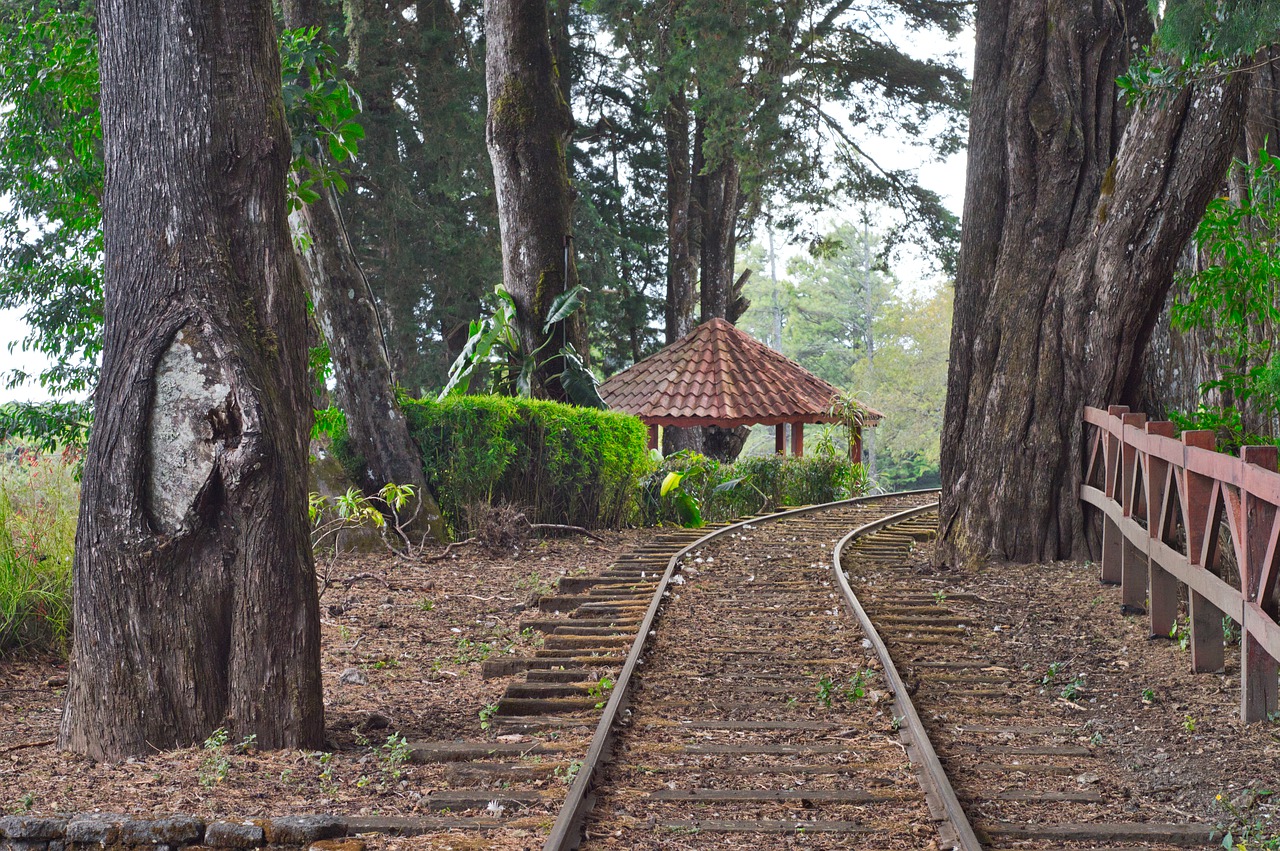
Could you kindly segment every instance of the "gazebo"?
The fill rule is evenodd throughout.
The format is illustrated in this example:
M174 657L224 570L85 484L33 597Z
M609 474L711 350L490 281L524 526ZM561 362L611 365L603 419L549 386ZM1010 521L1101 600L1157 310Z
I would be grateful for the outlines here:
M606 380L598 390L608 407L635 415L649 426L651 449L659 446L659 427L719 426L726 427L791 424L791 454L803 455L803 426L807 423L830 423L840 421L830 413L831 403L840 394L837 388L720 318L713 318L662 350ZM862 455L862 426L856 427L850 445L850 458L860 464ZM863 425L874 427L884 414L864 406ZM785 454L784 428L776 428L776 453Z

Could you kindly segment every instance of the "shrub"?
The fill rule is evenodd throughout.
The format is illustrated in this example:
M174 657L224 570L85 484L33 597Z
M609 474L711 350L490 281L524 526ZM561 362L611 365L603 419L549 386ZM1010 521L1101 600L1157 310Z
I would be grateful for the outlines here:
M661 487L670 472L681 473L680 488L696 502L705 521L716 522L784 507L822 503L864 494L868 491L864 468L829 452L820 452L798 458L777 456L745 458L730 464L723 464L695 453L681 452L667 457L657 469L641 480L641 499L642 519L645 524L680 523L682 519L673 495L661 496Z
M426 477L449 524L457 531L468 530L467 506L476 503L489 504L508 503L525 508L530 522L567 523L591 527L618 526L633 518L637 480L652 466L647 455L647 428L634 416L542 401L496 396L453 396L441 401L404 401L404 408L413 435L422 452Z
M79 488L75 479L76 459L67 456L41 455L37 451L7 448L0 465L0 654L20 650L48 650L65 651L71 628L71 574Z

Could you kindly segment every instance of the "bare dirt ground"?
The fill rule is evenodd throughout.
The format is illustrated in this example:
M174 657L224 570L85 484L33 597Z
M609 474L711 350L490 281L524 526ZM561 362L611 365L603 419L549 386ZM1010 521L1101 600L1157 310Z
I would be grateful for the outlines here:
M113 763L96 763L54 749L67 671L56 659L0 660L0 811L39 814L97 810L143 816L178 813L239 818L317 812L357 815L423 815L425 795L448 784L443 766L407 763L401 743L498 738L482 726L481 711L499 698L510 679L482 680L481 661L495 654L528 652L539 637L519 632L519 620L535 594L548 593L559 576L599 572L646 533L605 534L604 544L579 537L527 542L498 556L467 546L440 562L406 562L382 555L348 557L335 564L321 602L328 746L325 752L261 752L249 742L225 741ZM990 565L975 574L937 573L941 593L974 592L982 601L971 622L989 624L990 644L1026 682L1027 690L1048 705L1070 702L1086 743L1127 767L1123 781L1134 797L1161 802L1170 818L1230 824L1229 803L1247 814L1239 823L1265 826L1276 814L1266 791L1280 787L1280 722L1243 726L1238 719L1238 642L1228 646L1225 674L1193 674L1177 639L1149 639L1145 617L1119 615L1118 590L1100 585L1093 565L1060 563L1037 566ZM387 848L533 848L549 823L543 814L521 832L424 840L387 838L378 844ZM1078 679L1078 693L1069 702L1062 691ZM565 734L585 751L585 732ZM929 570L927 548L920 549L918 569ZM1249 849L1277 847L1258 840Z
M579 536L543 540L529 539L497 556L471 545L438 562L406 561L386 555L346 556L328 569L329 583L321 598L323 673L328 745L325 752L260 752L250 742L212 741L182 750L101 764L54 749L66 679L65 665L54 659L0 660L0 812L41 814L97 810L138 815L258 816L326 812L348 815L424 815L423 796L447 785L444 766L410 764L403 743L497 739L480 718L483 710L499 698L511 678L482 679L482 661L499 655L528 653L542 638L518 624L538 595L550 592L559 577L599 572L634 544L638 532L605 533L601 543Z
M1097 564L1066 562L1038 565L989 564L974 572L936 570L931 543L914 552L912 564L916 572L933 577L937 591L967 622L979 653L1008 672L1022 705L1022 723L1063 724L1064 717L1075 732L1073 743L1089 749L1090 763L1112 765L1111 776L1097 777L1083 764L1075 779L1081 790L1116 788L1128 802L1125 811L1108 814L1108 820L1202 822L1232 830L1237 842L1244 834L1248 850L1280 848L1280 718L1247 726L1240 722L1240 644L1238 627L1226 624L1225 670L1220 673L1191 673L1185 599L1175 635L1151 637L1147 615L1121 615L1119 587L1101 585ZM995 818L995 813L977 812L970 816Z

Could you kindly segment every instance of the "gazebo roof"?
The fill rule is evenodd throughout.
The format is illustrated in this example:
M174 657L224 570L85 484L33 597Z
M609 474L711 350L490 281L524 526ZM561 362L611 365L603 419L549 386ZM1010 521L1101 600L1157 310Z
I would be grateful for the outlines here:
M598 390L608 406L637 416L648 424L683 427L709 425L732 427L741 425L818 422L834 422L828 410L839 389L718 317L712 319L662 350L606 380ZM873 425L884 415L866 407L867 425Z

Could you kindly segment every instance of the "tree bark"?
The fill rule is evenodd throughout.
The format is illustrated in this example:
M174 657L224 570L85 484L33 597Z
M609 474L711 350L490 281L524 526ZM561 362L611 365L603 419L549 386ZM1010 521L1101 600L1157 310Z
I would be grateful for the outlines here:
M549 40L547 4L507 0L486 0L487 82L488 105L486 138L494 173L502 245L504 286L515 300L518 333L526 356L532 356L548 338L542 331L552 300L578 283L573 255L571 225L572 196L564 153L572 126L569 107L560 93ZM561 370L560 349L571 343L580 354L585 354L585 332L579 311L552 326L549 344L542 348L534 378L534 394L562 401L566 394L555 377Z
M1166 296L1163 310L1156 322L1144 361L1144 374L1137 408L1152 418L1168 418L1173 412L1190 413L1202 403L1209 406L1236 407L1241 413L1244 429L1269 434L1273 426L1268 416L1246 401L1234 399L1228 389L1214 388L1202 393L1201 386L1222 376L1221 352L1227 344L1215 327L1197 327L1184 331L1171 327L1171 309L1175 302L1186 297L1185 287L1174 285ZM1280 148L1280 66L1279 51L1273 48L1262 53L1255 62L1243 133L1236 154L1239 161L1257 164L1259 150L1265 146L1274 155ZM1203 269L1212 259L1197 251L1193 240L1182 252L1179 271L1191 274ZM1223 191L1233 198L1243 200L1248 176L1239 169L1232 169ZM1275 339L1276 328L1258 328L1256 333Z
M695 325L696 268L690 241L692 182L690 136L690 117L686 98L682 92L674 95L662 113L664 141L667 162L667 191L668 255L666 313L666 340L669 345L692 331Z
M739 165L735 159L729 157L707 173L698 175L695 181L698 211L701 218L700 234L701 286L701 322L717 316L735 324L741 313L739 309L740 288L735 288L734 269L736 253L737 225L741 205Z
M1172 102L1140 110L1127 125L1112 82L1128 63L1130 46L1147 41L1145 3L1077 4L1065 20L1059 5L1050 23L1048 4L1026 0L1012 4L980 2L966 201L943 439L939 559L953 563L993 557L1028 562L1087 554L1079 496L1083 405L1123 404L1137 398L1142 353L1167 291L1176 259L1223 175L1242 119L1247 74L1181 92Z
M320 198L296 211L290 221L307 238L299 252L303 279L312 302L314 315L329 349L335 380L334 395L338 407L346 414L348 449L358 467L357 485L367 494L375 494L387 483L413 486L420 499L407 507L404 514L415 518L406 531L413 537L429 536L439 541L447 538L440 512L427 487L421 455L410 434L408 424L396 399L385 335L372 295L349 239L335 190L317 184L314 188ZM294 28L322 25L319 5L313 0L292 0L284 6L286 27Z
M262 0L226 6L183 0L166 5L148 0L104 0L100 7L101 109L107 178L103 202L105 251L105 349L95 404L97 415L86 462L74 568L74 639L69 686L59 745L103 760L199 742L221 725L235 738L256 734L259 746L315 748L323 743L318 606L306 511L310 392L306 363L307 313L288 231L284 186L291 151L280 94L280 72L271 6Z

